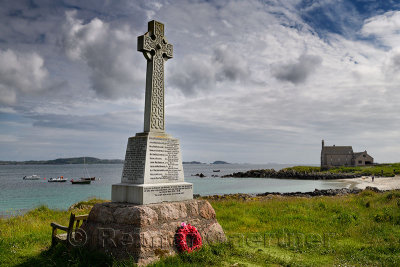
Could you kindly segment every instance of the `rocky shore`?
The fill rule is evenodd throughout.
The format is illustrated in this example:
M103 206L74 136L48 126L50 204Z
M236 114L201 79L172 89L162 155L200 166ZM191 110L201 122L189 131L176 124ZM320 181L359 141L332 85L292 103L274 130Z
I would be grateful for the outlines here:
M375 187L366 187L364 190L355 188L353 189L346 188L336 189L330 189L322 190L316 189L311 192L292 192L286 193L272 192L268 192L257 194L245 194L241 193L235 194L230 194L218 195L206 196L194 195L195 198L207 199L212 200L223 200L228 199L247 200L261 198L267 198L275 196L290 197L307 197L330 196L335 196L353 194L357 194L363 191L367 190L380 193L381 192L391 191L389 190L381 190Z
M340 173L318 172L300 172L292 170L285 170L285 169L277 171L273 169L262 169L260 170L250 170L246 172L239 172L222 176L222 178L232 177L235 178L269 178L292 179L317 180L325 180L342 179L357 178L362 176L360 174L346 173Z

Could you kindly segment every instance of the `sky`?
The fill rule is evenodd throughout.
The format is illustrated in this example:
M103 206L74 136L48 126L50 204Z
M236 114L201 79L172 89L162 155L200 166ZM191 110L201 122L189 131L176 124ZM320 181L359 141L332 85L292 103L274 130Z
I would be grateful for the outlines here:
M174 47L174 57L165 63L165 92L166 132L179 139L184 161L212 162L216 160L243 163L269 163L318 164L320 159L321 139L328 145L351 145L355 151L367 151L378 162L400 162L400 1L346 0L187 1L57 0L1 1L0 6L0 160L39 160L66 157L91 156L101 158L124 158L128 138L143 130L146 60L137 49L137 37L147 32L147 22L154 19L165 24L165 36Z

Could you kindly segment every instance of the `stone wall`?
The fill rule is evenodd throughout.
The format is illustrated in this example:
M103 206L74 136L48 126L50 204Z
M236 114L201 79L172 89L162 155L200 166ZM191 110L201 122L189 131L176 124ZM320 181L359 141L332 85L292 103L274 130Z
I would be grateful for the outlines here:
M96 204L90 212L88 220L82 227L87 235L87 241L86 246L91 249L98 250L108 253L118 258L132 258L138 263L142 265L157 260L160 256L176 254L177 250L175 243L175 233L182 222L189 223L197 228L202 238L203 244L219 242L225 242L226 238L222 228L217 221L215 217L215 211L207 200L188 200L187 201L142 205L138 205L125 203L106 203Z

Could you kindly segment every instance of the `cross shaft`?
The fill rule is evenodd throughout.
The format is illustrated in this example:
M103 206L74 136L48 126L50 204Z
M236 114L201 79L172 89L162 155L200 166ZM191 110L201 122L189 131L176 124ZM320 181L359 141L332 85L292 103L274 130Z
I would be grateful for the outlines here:
M165 61L173 57L173 45L168 43L164 35L164 25L157 21L153 20L148 23L148 31L143 35L138 37L138 51L142 52L147 60L146 87L144 123L144 132L156 131L165 132L165 124L164 111L165 107L164 100L164 61Z

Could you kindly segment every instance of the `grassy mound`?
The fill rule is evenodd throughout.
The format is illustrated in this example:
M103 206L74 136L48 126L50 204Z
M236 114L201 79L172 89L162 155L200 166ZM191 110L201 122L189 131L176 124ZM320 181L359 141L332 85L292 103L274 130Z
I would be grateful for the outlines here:
M364 190L361 194L330 197L285 197L277 196L269 199L263 198L209 200L216 212L218 220L224 229L229 239L229 243L206 246L198 252L188 254L184 253L173 257L164 258L151 266L263 266L267 265L282 266L330 266L334 265L349 266L400 266L400 191L377 193ZM0 266L133 266L131 261L117 261L106 255L90 253L82 249L68 250L61 245L49 250L51 231L50 222L54 221L67 225L69 211L54 211L42 206L23 215L11 218L0 219ZM78 210L81 214L89 212L89 208ZM81 203L85 208L86 203Z

